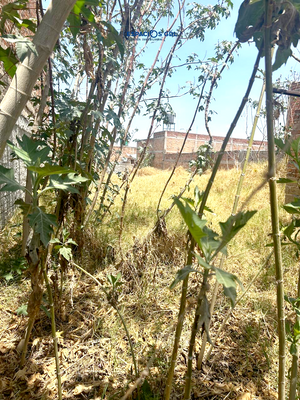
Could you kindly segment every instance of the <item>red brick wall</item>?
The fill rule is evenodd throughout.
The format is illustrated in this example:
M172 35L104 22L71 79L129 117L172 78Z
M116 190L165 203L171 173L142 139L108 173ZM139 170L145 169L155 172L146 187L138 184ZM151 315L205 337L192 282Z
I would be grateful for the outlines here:
M122 158L131 158L136 159L137 155L137 147L129 146L123 146L122 148L122 152L120 156L120 160ZM120 146L114 146L113 151L112 160L115 160L115 158L118 154L119 157L120 148L121 150Z
M156 132L149 142L148 151L154 154L154 158L152 164L153 167L161 169L165 169L173 167L183 143L185 136L185 132L167 131L163 131L161 132ZM180 159L179 164L187 168L190 160L195 159L197 150L201 144L202 146L209 141L208 135L200 134L190 133L187 139ZM245 151L248 146L248 139L231 138L226 149L228 154L227 154L222 162L222 167L227 168L231 168L237 165L241 162L233 152ZM223 143L224 137L213 136L213 151L219 151ZM259 151L264 152L267 148L267 143L260 141L254 141L252 149L255 151ZM138 147L142 147L145 143L145 139L138 142Z
M233 151L226 151L223 156L221 161L220 168L224 169L241 168L246 156L246 150L235 150ZM159 158L153 166L157 168L164 169L171 169L174 165L176 161L177 157L177 153L169 153L165 155L163 163ZM177 165L189 169L189 162L196 159L196 155L195 151L190 153L183 153L180 157L179 161ZM250 157L249 162L261 162L267 160L267 151L252 151ZM215 152L212 155L213 162L218 157L219 152Z
M291 138L294 139L300 135L300 98L291 96L290 98L287 122L287 126L291 128ZM291 183L286 185L286 203L290 202L294 200L295 196L300 196L300 191L299 187L297 183ZM287 169L287 178L295 180L300 180L299 174L295 166L289 161ZM291 86L291 90L300 92L300 82L294 82Z

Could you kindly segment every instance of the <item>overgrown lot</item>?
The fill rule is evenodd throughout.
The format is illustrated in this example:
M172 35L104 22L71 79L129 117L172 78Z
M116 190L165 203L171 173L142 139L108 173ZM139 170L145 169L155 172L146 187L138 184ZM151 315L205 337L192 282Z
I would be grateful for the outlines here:
M153 232L158 199L169 173L145 167L133 182L127 205L121 242L119 238L119 221L121 201L117 201L108 218L97 225L93 224L86 230L83 254L75 254L75 261L97 279L104 286L110 287L108 275L115 277L121 272L116 301L129 332L139 372L149 366L149 373L140 393L134 392L132 396L147 399L162 398L172 349L180 299L180 284L173 291L169 288L178 270L184 267L187 244L186 227L175 206L167 217L164 229ZM128 338L116 310L92 279L68 266L62 293L58 289L60 276L54 267L51 279L57 313L57 330L59 334L59 349L64 399L120 399L135 380L135 374ZM233 311L219 337L208 361L204 363L202 370L194 369L192 380L192 399L276 399L277 362L276 307L276 289L272 257ZM19 258L20 248L21 218L17 213L0 234L1 265L0 392L0 399L56 399L55 364L47 298L45 294L39 317L35 324L25 367L19 368L20 344L26 325L25 306L30 290L30 282L26 273L26 263ZM271 233L268 185L257 190L266 175L266 164L251 164L246 175L240 203L246 209L258 211L232 242L223 268L237 275L246 289L264 264L271 249L265 246L271 241ZM215 212L207 214L210 226L218 231L220 221L225 221L230 215L240 171L219 171L207 205ZM201 279L191 274L188 296L187 311L175 375L175 382L172 398L181 398L184 385L190 329ZM291 251L283 247L285 285L288 296L294 296L297 265ZM210 335L213 339L230 308L230 303L220 290L212 320ZM161 209L167 208L172 202L171 196L178 193L188 179L188 173L180 167L174 175L163 199ZM195 185L204 190L209 172L200 177L196 177L185 197L192 196ZM280 216L283 223L288 220L288 215L281 209ZM284 204L284 185L280 189L280 204ZM201 336L197 336L196 353L200 352ZM284 176L283 163L277 175ZM120 243L124 260L120 261ZM292 311L288 317L294 319ZM215 284L211 278L211 288Z

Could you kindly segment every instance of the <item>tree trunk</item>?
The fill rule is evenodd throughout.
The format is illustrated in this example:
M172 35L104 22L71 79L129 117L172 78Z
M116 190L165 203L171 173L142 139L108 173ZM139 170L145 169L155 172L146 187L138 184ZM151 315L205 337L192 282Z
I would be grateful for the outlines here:
M37 55L30 51L23 62L19 64L15 75L0 105L0 158L2 157L6 143L10 136L13 128L31 94L33 87L54 47L58 39L59 35L64 23L76 1L77 0L52 0L39 26L33 39L33 43L36 47Z

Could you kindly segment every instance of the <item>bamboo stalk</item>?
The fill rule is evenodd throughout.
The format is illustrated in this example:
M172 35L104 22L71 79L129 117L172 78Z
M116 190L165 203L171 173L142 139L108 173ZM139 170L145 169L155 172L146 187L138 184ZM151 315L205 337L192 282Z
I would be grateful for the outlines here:
M296 345L296 354L293 354L292 359L291 373L290 384L289 400L295 400L296 398L297 381L298 369L299 351L299 347L297 343ZM300 267L299 265L298 272L298 278L297 293L297 297L299 300L300 296ZM299 324L300 320L300 317L297 313L296 318L296 320ZM298 301L297 304L297 308L299 308L300 306L300 302Z
M284 300L283 270L282 266L281 245L279 223L278 201L277 197L276 180L275 148L274 141L273 114L273 98L272 75L271 35L273 4L273 0L265 0L265 27L264 31L265 43L265 58L266 80L266 102L267 124L268 150L268 173L270 192L270 200L273 242L274 244L275 266L276 272L277 296L277 309L278 325L279 347L279 364L278 387L278 400L285 400L285 323Z

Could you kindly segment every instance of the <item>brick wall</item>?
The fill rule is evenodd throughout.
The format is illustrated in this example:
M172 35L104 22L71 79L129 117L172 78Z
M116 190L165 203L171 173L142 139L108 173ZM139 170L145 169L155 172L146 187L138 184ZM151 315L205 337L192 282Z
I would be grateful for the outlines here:
M136 158L137 156L137 147L129 146L123 146L122 148L122 152L120 156L120 158ZM113 154L112 159L114 160L116 155L119 155L121 148L120 146L114 146L113 149Z
M152 164L153 167L161 169L173 168L178 154L182 146L185 136L184 132L169 131L155 132L152 138L149 140L148 151L152 153L154 157ZM248 139L231 138L226 148L227 151L222 162L221 167L226 168L232 168L241 164L244 156L243 155L239 156L239 152L246 152L248 145ZM206 144L209 140L209 135L190 133L187 139L181 156L178 164L187 168L190 161L196 158L196 152L200 145ZM267 150L267 142L259 141L254 141L252 146L254 159L264 160L266 156L262 154ZM224 137L214 136L212 144L214 152L219 152L223 143ZM145 140L140 140L138 143L138 148L145 146Z
M287 121L287 126L291 128L291 138L294 139L300 135L300 98L296 97L290 96L289 103L289 107ZM286 185L286 197L285 199L286 203L293 201L296 196L300 198L300 191L298 183L291 183ZM295 166L289 160L287 168L287 178L295 180L300 180L299 174ZM291 90L300 92L300 82L294 82L291 86Z
M241 168L246 156L246 150L234 150L232 151L226 151L223 156L221 161L220 168L224 169ZM189 162L196 159L196 153L194 152L182 154L179 160L178 165L183 167L187 169L189 168ZM261 162L266 161L268 157L267 151L252 151L249 158L249 162ZM165 158L163 164L164 168L160 166L156 168L166 169L171 169L174 165L177 158L177 154L173 153L165 154ZM217 157L219 152L215 152L212 155L213 162ZM155 164L158 165L159 161Z

